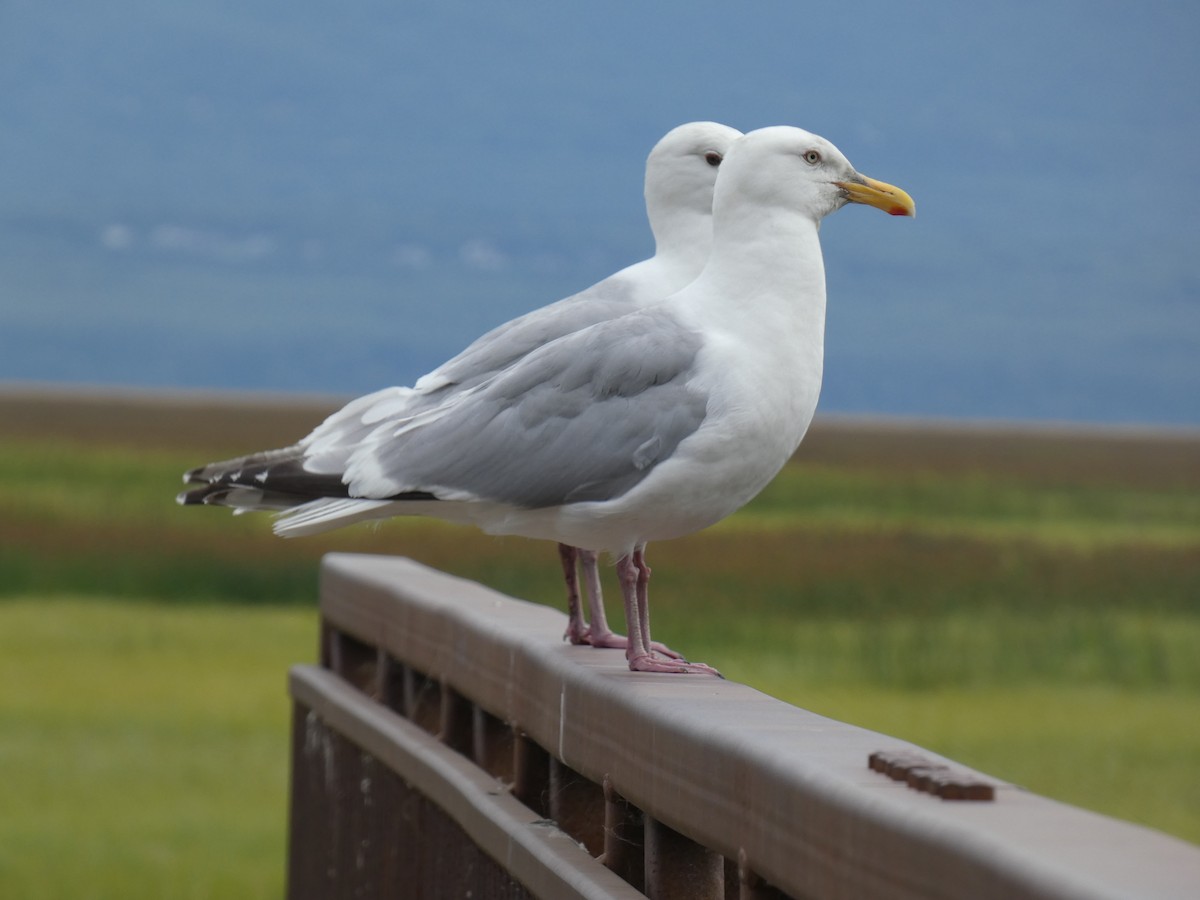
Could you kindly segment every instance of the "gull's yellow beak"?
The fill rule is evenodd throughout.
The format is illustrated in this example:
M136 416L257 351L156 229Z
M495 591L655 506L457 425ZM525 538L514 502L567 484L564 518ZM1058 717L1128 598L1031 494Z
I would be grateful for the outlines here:
M910 195L901 188L864 176L858 175L856 180L835 182L846 194L850 202L860 203L878 208L891 215L915 217L915 204Z

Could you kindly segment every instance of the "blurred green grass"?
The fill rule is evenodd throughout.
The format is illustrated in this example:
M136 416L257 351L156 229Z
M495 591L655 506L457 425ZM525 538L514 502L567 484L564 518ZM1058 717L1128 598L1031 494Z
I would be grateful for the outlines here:
M316 624L310 611L297 607L172 606L96 597L11 598L0 604L0 768L6 775L0 822L0 896L15 898L209 898L282 896L288 751L285 671L289 665L315 656Z
M1163 443L1005 434L958 436L941 430L817 429L793 464L745 511L700 535L651 547L654 636L737 679L809 709L911 740L1044 794L1200 840L1200 470L1200 441ZM105 432L71 434L70 423L13 432L0 446L0 760L14 781L0 825L0 896L270 896L281 890L285 823L286 666L314 658L317 567L329 550L402 554L521 597L560 606L562 590L554 547L410 519L289 542L271 536L269 519L172 504L184 468L245 449L288 441L231 431L219 405L177 437L165 412L122 424L81 406ZM620 620L613 577L605 571L614 625Z

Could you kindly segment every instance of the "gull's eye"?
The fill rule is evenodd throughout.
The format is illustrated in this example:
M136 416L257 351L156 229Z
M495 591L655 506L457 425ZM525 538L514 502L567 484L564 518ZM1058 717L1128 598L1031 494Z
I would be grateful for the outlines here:
M810 165L815 165L820 162L822 158L820 153L814 149L810 149L804 153L802 158Z
M709 150L711 151L706 152L704 156L705 161L712 167L718 167L723 160L723 155L715 151Z

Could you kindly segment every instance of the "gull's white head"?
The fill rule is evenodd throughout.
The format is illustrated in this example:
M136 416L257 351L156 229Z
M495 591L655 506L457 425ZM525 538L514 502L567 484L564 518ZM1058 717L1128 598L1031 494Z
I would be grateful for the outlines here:
M815 222L849 202L873 206L893 215L915 216L915 206L911 197L901 188L860 175L844 155L828 140L799 128L787 126L774 126L749 132L734 143L727 152L714 198L715 209L736 204L759 209L779 208L802 214Z
M674 128L657 143L647 158L644 193L647 213L660 253L676 244L702 244L706 253L711 238L711 214L713 194L719 168L728 149L742 132L715 122L692 122Z

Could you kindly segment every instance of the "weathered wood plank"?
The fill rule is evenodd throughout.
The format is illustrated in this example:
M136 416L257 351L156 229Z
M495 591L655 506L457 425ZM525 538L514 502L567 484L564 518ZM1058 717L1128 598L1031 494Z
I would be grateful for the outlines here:
M714 679L630 673L621 653L563 644L563 615L398 558L331 555L322 569L322 613L329 626L372 646L485 710L529 740L581 777L608 788L648 818L740 865L750 880L795 897L980 898L1041 897L1193 897L1200 880L1200 848L1160 833L1051 801L989 778L908 743L807 712L740 685ZM995 800L949 802L870 769L869 757L877 752L918 755L930 766L948 766L965 778L992 786Z

